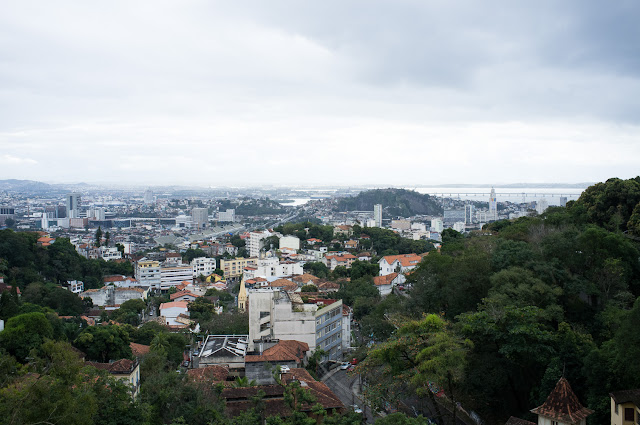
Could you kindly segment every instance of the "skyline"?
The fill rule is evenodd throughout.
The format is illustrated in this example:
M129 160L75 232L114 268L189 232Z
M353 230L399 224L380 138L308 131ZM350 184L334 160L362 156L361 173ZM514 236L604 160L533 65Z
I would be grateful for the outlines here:
M6 5L0 20L0 112L0 179L26 179L47 182L155 186L177 185L218 186L415 186L472 182L577 183L636 177L640 158L640 42L640 5L628 1L605 5L593 2L538 2L533 6L494 1L478 5L466 2L327 2L309 5L289 1L228 3L202 1L92 4L27 2Z

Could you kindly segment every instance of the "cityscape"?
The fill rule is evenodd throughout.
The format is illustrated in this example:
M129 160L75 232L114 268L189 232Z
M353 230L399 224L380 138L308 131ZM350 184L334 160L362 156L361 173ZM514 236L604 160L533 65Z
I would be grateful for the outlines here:
M640 81L640 2L567 2L357 1L298 2L289 0L53 2L28 0L3 3L0 27L0 425L640 425Z

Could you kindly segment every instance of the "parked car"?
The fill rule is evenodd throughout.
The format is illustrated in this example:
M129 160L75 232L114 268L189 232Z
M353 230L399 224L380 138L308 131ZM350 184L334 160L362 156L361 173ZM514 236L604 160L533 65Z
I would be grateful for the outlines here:
M340 365L340 369L342 370L346 370L352 365L348 362L344 362Z
M281 365L280 368L281 373L286 373L290 372L290 370L289 366L283 365Z
M359 408L357 404L354 404L352 407L353 411L358 414L362 414L363 412L361 408Z

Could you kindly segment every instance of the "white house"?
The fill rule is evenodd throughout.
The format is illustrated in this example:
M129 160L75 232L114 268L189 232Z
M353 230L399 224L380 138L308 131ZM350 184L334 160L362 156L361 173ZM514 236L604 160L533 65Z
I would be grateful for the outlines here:
M414 253L410 254L387 256L383 257L379 262L379 276L384 276L395 272L404 273L413 269L418 266L423 257Z
M404 275L395 272L387 275L374 277L374 284L379 291L381 296L385 296L391 293L394 286L400 284L404 283L406 280Z
M173 301L175 302L163 303L160 306L160 316L164 318L166 324L172 326L177 326L184 324L176 320L180 314L189 315L188 304L186 301Z

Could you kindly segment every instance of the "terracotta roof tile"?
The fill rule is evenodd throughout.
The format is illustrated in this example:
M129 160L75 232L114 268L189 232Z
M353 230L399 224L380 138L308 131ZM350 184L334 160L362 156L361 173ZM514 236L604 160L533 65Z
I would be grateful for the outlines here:
M574 423L578 423L583 419L590 415L593 411L581 405L576 395L572 390L570 384L563 376L558 382L556 386L542 405L530 411L533 413L547 417L560 422Z

